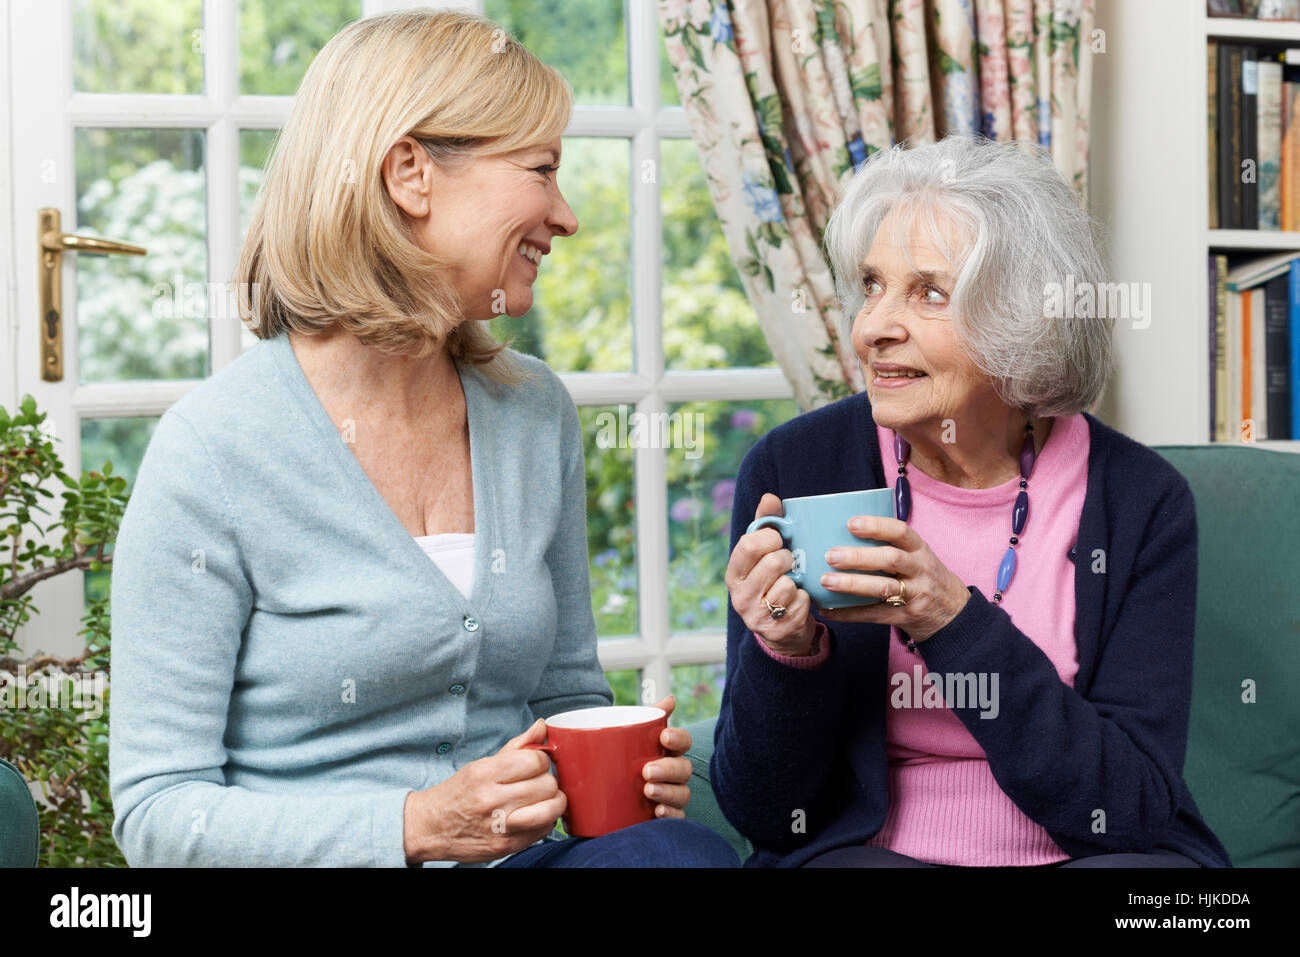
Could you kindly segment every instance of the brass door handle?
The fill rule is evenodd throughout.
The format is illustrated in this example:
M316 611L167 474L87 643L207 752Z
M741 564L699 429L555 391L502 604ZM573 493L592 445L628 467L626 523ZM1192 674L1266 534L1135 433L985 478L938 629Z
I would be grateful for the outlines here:
M146 248L111 240L66 234L61 231L61 217L58 209L47 207L38 210L39 278L41 321L41 376L44 381L59 382L63 376L63 319L61 285L62 256L65 251L92 254L146 255Z

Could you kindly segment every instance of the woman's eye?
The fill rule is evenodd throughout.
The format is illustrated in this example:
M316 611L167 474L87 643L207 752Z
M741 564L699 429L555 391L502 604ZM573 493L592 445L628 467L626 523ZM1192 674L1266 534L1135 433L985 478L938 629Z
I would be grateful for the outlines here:
M948 300L946 295L939 290L932 287L926 287L922 292L922 302L927 305L938 306L946 305Z
M868 296L873 296L881 293L881 285L877 279L870 277L863 278L863 287L864 293Z
M545 176L546 176L557 171L559 167L548 165L535 167L535 170Z

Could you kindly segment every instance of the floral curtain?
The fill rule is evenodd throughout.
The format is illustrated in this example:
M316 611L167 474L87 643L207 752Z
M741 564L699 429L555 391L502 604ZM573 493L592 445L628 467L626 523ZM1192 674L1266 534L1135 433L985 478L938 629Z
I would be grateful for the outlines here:
M897 142L925 143L955 131L977 132L995 140L1028 139L1042 144L1085 202L1093 0L659 0L659 13L670 63L732 255L766 338L804 411L862 389L864 384L845 331L821 241L838 190L868 156Z

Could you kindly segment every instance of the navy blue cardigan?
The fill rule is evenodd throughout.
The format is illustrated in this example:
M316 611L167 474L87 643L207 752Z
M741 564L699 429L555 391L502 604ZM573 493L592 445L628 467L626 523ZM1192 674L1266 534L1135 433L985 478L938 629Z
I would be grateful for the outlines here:
M1207 866L1231 866L1226 851L1202 820L1182 778L1191 692L1197 570L1197 535L1193 496L1185 479L1156 453L1087 415L1091 433L1087 486L1074 556L1078 671L1073 689L1062 682L1048 657L976 588L957 618L917 647L930 672L998 672L1001 712L996 720L981 720L976 707L954 710L981 746L1001 789L1071 857L1168 848ZM881 829L886 807L887 625L834 623L829 660L816 669L794 669L768 657L729 606L726 678L711 767L712 785L724 815L757 849L746 865L798 866L819 853L864 842ZM886 486L874 423L865 393L798 417L768 433L746 456L737 479L731 533L732 548L751 520L763 492L793 497Z

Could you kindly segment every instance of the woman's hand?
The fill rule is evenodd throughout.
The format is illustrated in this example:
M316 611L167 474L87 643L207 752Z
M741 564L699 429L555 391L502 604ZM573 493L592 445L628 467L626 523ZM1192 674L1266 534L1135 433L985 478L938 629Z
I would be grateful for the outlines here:
M898 627L917 643L924 641L952 621L969 600L970 594L962 581L947 568L913 529L899 519L871 516L856 516L847 524L856 537L890 543L882 546L840 547L827 552L827 563L837 569L885 572L894 578L851 574L829 574L822 577L822 585L831 591L882 598L900 594L899 579L905 584L905 605L899 606L880 604L823 611L823 616L830 621L882 623Z
M668 727L661 733L660 743L668 753L667 757L648 762L643 768L643 775L647 782L644 789L645 796L657 803L655 810L656 817L685 817L684 810L690 798L690 790L687 784L693 770L689 759L682 757L691 747L692 741L690 733L680 727ZM675 707L675 697L671 695L654 705L670 715Z
M793 554L785 548L778 530L768 527L740 536L730 558L725 579L733 607L748 629L776 653L789 656L805 656L810 654L817 624L811 615L811 597L784 574L793 567ZM756 509L755 518L771 515L784 515L780 499L772 493L765 493ZM773 618L770 610L763 602L764 597L775 606L784 606L787 612L779 619Z
M506 743L496 754L466 764L445 781L427 790L408 793L404 815L404 843L408 863L443 860L466 862L488 862L522 850L546 836L567 808L567 800L550 771L550 758L545 752L522 748L525 744L545 742L546 723L539 718L527 731Z

